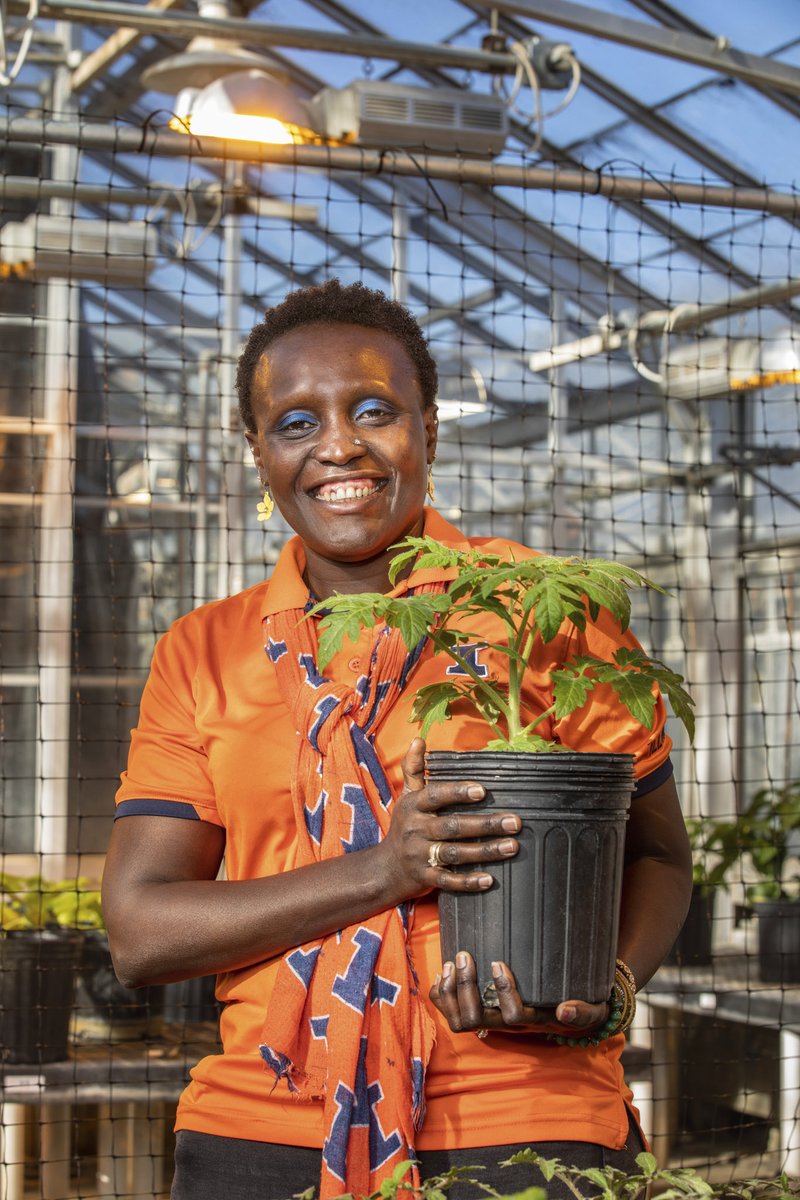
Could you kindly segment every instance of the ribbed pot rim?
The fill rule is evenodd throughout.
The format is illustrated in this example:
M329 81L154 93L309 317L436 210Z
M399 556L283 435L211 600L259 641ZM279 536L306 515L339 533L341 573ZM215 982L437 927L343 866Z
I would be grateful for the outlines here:
M530 778L580 779L587 778L599 782L605 780L616 783L635 781L633 766L634 758L631 754L566 752L553 754L534 754L499 751L429 751L425 757L426 770L437 777L452 773L454 778L462 779L476 775L482 779L488 776L513 779Z

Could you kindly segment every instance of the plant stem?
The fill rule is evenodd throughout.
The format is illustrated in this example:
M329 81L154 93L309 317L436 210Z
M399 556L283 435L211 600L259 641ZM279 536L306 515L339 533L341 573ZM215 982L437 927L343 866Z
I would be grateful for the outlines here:
M555 713L555 704L554 704L537 716L534 720L524 727L521 731L523 735L532 732L543 720Z
M480 693L486 696L491 704L503 715L508 723L510 719L509 705L501 693L491 686L485 679L478 675L469 662L461 656L454 647L449 646L438 637L437 633L432 631L430 637L437 649L445 653L466 672L476 685ZM485 717L500 738L505 736L484 712Z

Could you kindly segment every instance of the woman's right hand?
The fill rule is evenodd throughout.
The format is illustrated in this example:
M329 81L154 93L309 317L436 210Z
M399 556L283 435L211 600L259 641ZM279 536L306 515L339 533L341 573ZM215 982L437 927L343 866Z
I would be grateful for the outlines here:
M422 738L414 738L403 761L404 789L394 805L390 829L381 846L388 860L387 889L396 903L415 897L436 888L450 892L474 892L487 890L495 880L483 869L455 872L452 867L506 860L518 854L519 844L514 836L521 828L520 818L509 812L485 810L470 814L447 811L454 806L474 805L484 798L485 790L480 784L465 782L439 782L426 784L424 774L425 743ZM437 844L439 865L430 865L431 849Z

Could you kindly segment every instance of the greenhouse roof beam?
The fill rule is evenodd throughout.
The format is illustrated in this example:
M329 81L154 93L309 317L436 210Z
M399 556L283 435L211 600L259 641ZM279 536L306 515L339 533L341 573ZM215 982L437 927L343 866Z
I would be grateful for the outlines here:
M585 389L571 386L567 387L569 411L567 433L594 426L605 426L654 412L664 411L664 400L661 394L637 377L630 383L612 389ZM524 406L521 412L511 413L479 425L460 425L458 432L459 444L480 444L500 448L525 447L547 440L549 417L547 403L539 405Z
M108 39L86 56L73 71L69 81L74 94L78 94L90 85L121 57L130 51L141 36L141 32L137 28L123 27L116 30ZM167 10L176 6L179 0L148 0L143 7L149 10Z
M693 20L661 0L632 0L636 7L649 15L664 26L709 39L716 40L710 32ZM768 85L752 83L752 86L769 100L795 117L800 117L800 98L787 94ZM708 85L702 83L701 88Z
M110 0L39 0L38 13L41 18L100 26L119 26L155 36L166 34L188 39L199 36L246 43L259 47L276 47L317 51L371 59L378 58L414 66L422 63L483 72L515 72L518 60L511 53L487 51L436 43L428 44L403 40L324 31L230 17L212 18L188 11L159 11L149 6ZM8 10L15 15L25 15L28 10L27 0L7 0Z
M492 0L485 8L536 19L561 27L694 64L757 86L762 84L795 95L800 95L800 70L788 64L732 47L726 37L711 38L703 37L674 28L668 29L618 16L612 12L574 3L570 0Z

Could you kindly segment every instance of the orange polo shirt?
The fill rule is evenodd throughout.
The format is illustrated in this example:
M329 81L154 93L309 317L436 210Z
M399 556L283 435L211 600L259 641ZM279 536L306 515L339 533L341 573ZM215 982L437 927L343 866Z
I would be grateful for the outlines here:
M229 880L269 876L292 869L297 841L289 786L297 735L263 646L261 618L280 609L304 607L309 595L300 575L305 563L299 538L287 544L270 579L235 596L194 610L176 622L157 645L117 802L117 815L165 815L213 822L226 830L225 867ZM426 1079L427 1116L416 1141L419 1151L545 1140L592 1141L620 1149L628 1135L625 1102L631 1100L619 1061L624 1039L620 1035L593 1047L558 1046L537 1035L494 1033L482 1041L470 1033L454 1034L430 1003L438 1032ZM257 1047L280 959L220 974L216 994L226 1005L220 1022L224 1053L201 1060L179 1104L176 1127L225 1136L312 1147L323 1146L322 1103L296 1103L265 1068ZM587 709L553 725L552 736L574 749L633 753L640 793L668 778L670 741L663 733L665 711L659 699L653 731L643 731L608 689L599 688ZM533 716L551 704L550 672L575 652L608 656L619 644L638 645L630 633L622 635L612 619L601 620L582 635L571 629L547 645L536 644L525 686L525 708ZM449 659L424 656L376 736L376 747L395 795L402 789L401 761L418 729L409 718L415 689L443 678ZM436 896L418 900L409 936L409 951L425 998L441 964ZM432 729L427 742L430 749L477 749L487 741L485 726L467 711ZM424 532L447 544L530 558L532 550L497 539L469 539L429 508ZM373 630L364 630L356 642L346 644L324 673L338 682L354 684L368 658ZM503 656L478 648L476 664L502 675ZM449 573L416 571L397 592ZM484 631L487 642L500 640L497 618L489 617Z

